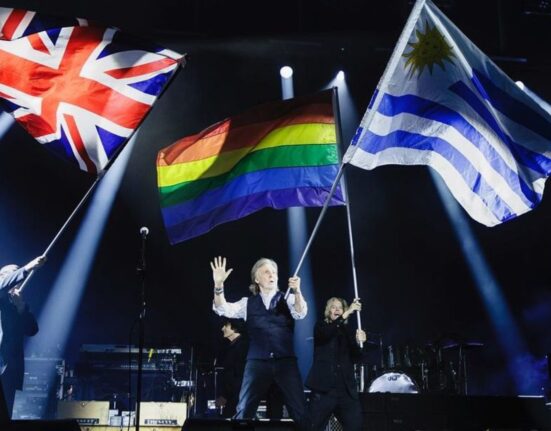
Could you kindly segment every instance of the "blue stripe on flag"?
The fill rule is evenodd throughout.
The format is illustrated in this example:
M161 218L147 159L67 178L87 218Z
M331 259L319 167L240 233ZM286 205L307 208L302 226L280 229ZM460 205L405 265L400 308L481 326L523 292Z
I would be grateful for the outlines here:
M464 156L445 140L435 137L429 137L404 131L396 131L384 136L377 135L368 130L365 134L361 144L362 149L370 153L375 154L389 148L407 148L417 150L434 152L439 154L450 163L464 180L467 185L474 193L478 195L493 214L501 221L505 221L516 216L510 207L496 194L494 190ZM528 206L534 207L533 202Z
M127 137L118 135L96 125L96 129L102 145L106 153L108 158L111 159L119 147L123 144Z
M134 88L147 94L153 95L155 96L159 94L164 86L168 81L171 75L172 75L172 71L163 73L156 75L149 79L142 81L129 84L129 86Z
M239 198L261 192L268 192L275 190L309 187L330 189L338 171L338 165L333 165L300 167L273 168L246 173L235 178L219 187L208 190L194 199L163 208L163 216L167 227L184 221L189 218L196 217L214 210ZM341 196L339 191L335 196Z
M513 141L511 137L501 128L492 114L471 89L462 81L458 81L449 88L467 103L485 120L488 125L502 140L509 148L516 160L539 174L548 177L551 173L551 160L540 153L534 152L519 144Z
M376 89L373 94L371 98L367 109L371 109L380 90Z
M489 101L496 109L509 118L517 123L522 125L543 137L551 141L551 124L546 118L526 104L513 97L498 87L486 76L481 72L473 68L473 75L472 82L483 97Z
M514 171L508 166L492 145L466 120L458 113L445 106L429 100L413 95L396 96L385 94L379 106L378 111L384 115L389 116L394 116L403 113L408 113L447 124L456 130L481 151L487 161L494 169L498 174L502 176L511 188L523 201L526 205L531 206L533 202L539 202L541 199L541 195L537 193Z
M361 134L363 130L363 126L359 126L354 135L351 141L351 145L355 146L356 145L358 144L358 140L360 139Z

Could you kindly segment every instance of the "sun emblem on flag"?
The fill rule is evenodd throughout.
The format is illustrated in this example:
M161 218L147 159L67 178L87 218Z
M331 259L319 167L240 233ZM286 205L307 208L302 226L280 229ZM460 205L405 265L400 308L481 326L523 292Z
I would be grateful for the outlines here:
M409 52L402 55L408 59L405 66L410 68L410 75L416 74L421 75L426 66L432 76L433 65L437 64L444 71L445 67L444 61L448 61L452 64L454 55L452 46L448 45L443 35L433 26L426 22L424 32L416 30L417 41L407 43L413 49Z

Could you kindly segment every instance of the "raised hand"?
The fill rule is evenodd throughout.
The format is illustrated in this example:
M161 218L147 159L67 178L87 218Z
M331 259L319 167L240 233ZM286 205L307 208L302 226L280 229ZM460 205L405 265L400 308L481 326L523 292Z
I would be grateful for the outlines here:
M223 287L224 281L226 280L233 270L232 268L226 270L226 258L220 256L215 258L210 264L212 271L213 279L215 287Z

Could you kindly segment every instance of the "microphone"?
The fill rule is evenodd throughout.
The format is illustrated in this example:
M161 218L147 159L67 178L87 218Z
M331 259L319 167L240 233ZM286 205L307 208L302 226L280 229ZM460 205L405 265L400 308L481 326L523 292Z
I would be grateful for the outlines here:
M149 233L149 229L146 227L144 226L140 228L140 231L139 231L142 238L142 239L146 239Z

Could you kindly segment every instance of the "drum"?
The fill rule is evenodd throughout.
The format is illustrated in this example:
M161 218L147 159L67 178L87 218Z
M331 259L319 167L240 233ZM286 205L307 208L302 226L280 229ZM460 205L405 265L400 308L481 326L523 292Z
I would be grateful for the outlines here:
M413 393L411 394L419 393L419 390L415 382L407 375L403 373L393 372L388 372L373 380L368 390L369 393L381 392L398 393Z

